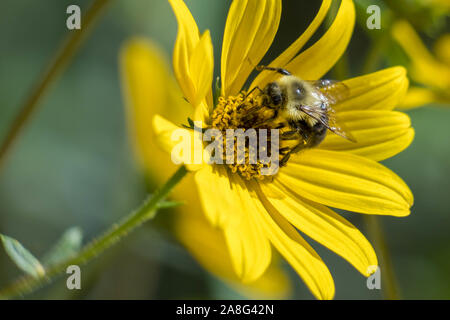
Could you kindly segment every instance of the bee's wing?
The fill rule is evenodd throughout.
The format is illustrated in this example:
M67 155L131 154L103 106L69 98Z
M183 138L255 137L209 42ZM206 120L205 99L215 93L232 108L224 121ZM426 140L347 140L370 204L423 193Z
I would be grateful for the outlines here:
M345 126L344 124L340 123L336 120L336 114L334 110L329 106L325 109L316 108L309 106L305 105L301 105L300 109L308 115L321 123L328 129L334 133L352 142L356 142L355 138Z
M338 120L338 118L336 114L336 112L332 107L328 106L327 107L327 111L329 127L328 128L332 127L334 129L330 129L330 130L352 142L356 143L357 141L345 124L344 122Z
M336 104L344 100L349 97L350 93L350 88L342 82L336 80L324 79L313 81L306 81L311 84L323 94L331 104Z

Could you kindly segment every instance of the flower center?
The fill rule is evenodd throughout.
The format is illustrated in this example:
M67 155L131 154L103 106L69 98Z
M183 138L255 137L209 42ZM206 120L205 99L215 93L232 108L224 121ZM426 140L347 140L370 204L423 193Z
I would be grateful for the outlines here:
M255 178L260 179L270 179L274 175L265 173L276 164L276 167L285 165L288 158L286 156L292 149L291 143L282 139L279 129L283 127L282 123L277 115L276 107L272 106L268 103L269 99L264 94L258 93L251 93L241 92L238 96L219 97L217 105L212 114L210 127L221 131L223 136L223 155L223 159L227 159L226 164L233 173L238 173L244 178L248 180ZM245 144L235 136L230 138L229 133L230 129L239 130L244 134ZM226 153L227 148L233 148L233 157L231 158ZM237 158L240 150L246 157L239 162ZM257 143L252 143L251 133L255 135L256 139L252 139ZM268 157L261 157L261 151L262 153Z
M231 129L270 128L270 124L271 120L274 120L275 110L266 104L267 98L263 95L255 95L252 93L247 96L244 91L237 96L219 97L217 106L214 110L212 117L212 127L221 130Z

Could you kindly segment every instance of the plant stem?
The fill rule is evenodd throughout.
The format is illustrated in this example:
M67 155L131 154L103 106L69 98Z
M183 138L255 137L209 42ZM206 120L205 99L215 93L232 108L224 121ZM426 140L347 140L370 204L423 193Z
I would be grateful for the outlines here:
M21 107L19 112L8 130L5 138L0 146L0 169L4 162L7 153L31 116L36 109L38 104L50 87L52 83L65 68L89 32L105 6L111 1L109 0L96 0L83 17L81 29L77 30L71 30L54 57L49 64L40 77Z
M395 274L390 253L381 224L380 217L373 215L363 215L370 237L374 245L378 257L381 274L382 288L383 297L390 300L396 300L400 299L400 295L398 283ZM366 56L365 61L362 67L361 74L367 74L376 71L390 40L390 23L386 26L384 26L384 31L380 34L375 36L368 34L371 38L371 47ZM357 20L366 31L365 19L361 20ZM365 11L366 6L359 4L360 9Z
M67 267L71 265L81 265L94 258L117 242L137 227L154 217L158 208L160 203L167 197L170 192L181 180L188 172L182 165L164 185L149 198L145 202L139 209L125 217L122 221L114 225L104 234L87 245L77 254L73 257L46 269L45 275L41 277L24 276L0 291L0 299L7 299L26 294L31 292L54 279L58 275L66 271Z
M382 229L381 222L378 216L371 215L363 215L368 228L368 231L373 242L378 256L381 274L382 288L383 295L386 299L393 300L397 300L401 299L399 289L398 283L396 278L390 253L386 242L384 233Z

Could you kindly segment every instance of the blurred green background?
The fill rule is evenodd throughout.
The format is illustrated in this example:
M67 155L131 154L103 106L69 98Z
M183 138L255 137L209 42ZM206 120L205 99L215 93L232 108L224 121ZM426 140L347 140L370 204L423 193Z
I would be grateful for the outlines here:
M167 0L113 0L74 59L43 100L40 107L12 149L0 173L0 232L16 238L38 257L42 256L68 227L80 226L87 242L140 204L145 197L147 184L134 159L125 124L118 66L118 52L125 40L132 36L141 35L154 39L170 56L176 34L176 22ZM409 149L384 163L406 181L415 195L415 204L408 218L383 217L382 221L390 248L403 297L411 299L450 298L450 106L430 106L409 111L417 136ZM165 213L161 213L154 224L146 224L110 250L82 268L82 291L68 291L65 285L65 277L27 297L50 299L128 299L243 298L239 294L206 272L162 227ZM71 4L80 5L83 14L92 1L58 0L1 0L0 5L0 138L4 139L7 129L36 79L52 57L66 34L66 7ZM335 279L337 299L379 299L381 294L379 290L368 291L364 278L346 262L321 246L312 244L328 265ZM279 53L301 34L317 12L321 1L285 1L280 29L267 60ZM215 47L215 59L219 60L221 38L230 1L186 0L201 30L210 29ZM346 57L328 77L337 78L343 75L342 68L349 65L351 77L360 74L374 36L384 30L369 31L358 24ZM422 17L428 24L421 34L426 43L431 45L442 31L449 31L449 21L430 16ZM0 254L0 288L9 283L21 273L1 249ZM297 275L285 264L294 288L292 299L312 299L311 295ZM362 218L354 213L345 215L367 235ZM363 21L368 16L363 9L365 1L358 1L358 19ZM377 69L387 65L381 59ZM382 1L372 1L383 5Z

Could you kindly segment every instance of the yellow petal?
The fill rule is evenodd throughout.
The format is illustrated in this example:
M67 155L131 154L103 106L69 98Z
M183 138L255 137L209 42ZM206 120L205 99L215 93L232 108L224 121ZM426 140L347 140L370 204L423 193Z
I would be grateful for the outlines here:
M375 110L376 109L391 110L401 102L405 95L409 84L406 74L406 70L402 67L392 67L366 75L346 80L342 82L348 87L348 96L344 100L333 106L334 110L341 111L369 109Z
M411 124L409 116L401 112L377 110L357 110L357 111L338 112L339 122L345 123L346 129L356 138L356 143L345 139L329 131L325 140L320 144L319 148L328 150L345 151L379 161L389 158L399 153L409 146L414 137L414 131L411 127Z
M255 205L259 206L263 205L265 210L259 209L260 215L259 223L263 226L268 237L273 245L290 264L300 276L315 297L319 299L332 299L335 291L333 279L326 265L314 250L301 236L290 223L283 218L269 201L267 201L259 187L255 186L260 202L255 198Z
M219 223L223 229L234 267L236 272L243 282L251 282L256 280L264 273L271 261L271 250L269 242L255 218L255 209L245 184L239 176L235 174L229 175L225 167L221 166L214 168L211 166L207 166L196 173L195 178L199 188L199 192L206 215L214 223Z
M443 102L442 99L431 90L427 88L415 87L411 87L408 91L405 97L401 103L397 108L399 109L406 110L414 108L419 107L432 103L439 103Z
M265 273L256 281L244 285L237 276L233 268L225 239L222 230L212 227L208 221L195 212L185 212L187 213L178 214L175 220L175 232L177 237L187 249L196 259L200 264L210 272L219 277L247 297L259 299L279 299L286 298L290 291L290 283L287 275L283 272L279 263L279 259L271 264Z
M180 123L185 122L187 117L191 115L193 111L192 107L182 99L182 95L169 71L168 64L161 50L153 42L140 38L134 38L126 43L122 48L120 55L121 82L124 96L126 112L131 139L138 158L142 164L153 177L163 181L176 167L169 159L167 154L158 148L152 128L152 118L156 113L160 113L167 117L174 119Z
M213 56L211 40L207 30L200 40L198 27L188 8L182 0L169 0L178 22L178 32L173 53L173 65L176 78L186 99L195 107L196 107L201 100L211 95L212 73L213 75ZM211 79L209 83L209 90L205 91L205 83L207 79ZM200 64L201 61L205 64Z
M150 157L151 143L154 147L153 134L151 127L152 116L167 104L168 96L166 87L169 77L169 73L165 66L163 55L157 47L142 39L137 38L128 42L123 46L120 56L122 86L124 94L127 118L132 139L139 159L146 165Z
M433 57L423 43L418 35L407 21L403 20L395 22L392 28L392 33L394 37L407 52L411 57L422 60L433 60Z
M329 71L345 51L349 42L353 31L355 20L355 9L352 0L342 0L339 10L329 30L314 44L299 55L286 65L286 69L295 75L306 80L315 80L320 79L323 75Z
M277 211L299 230L341 256L349 262L360 272L366 276L370 276L369 267L377 265L377 259L374 250L368 241L356 227L327 207L299 197L283 186L276 182L261 185L262 190L270 202ZM275 197L270 197L273 188L285 195L283 198Z
M316 202L332 207L361 213L400 216L407 216L413 203L413 196L407 185L400 178L387 168L372 160L348 153L315 149L317 150L309 150L296 154L289 160L288 165L279 172L276 178L285 186L302 196Z
M189 63L191 55L199 40L199 31L195 21L185 3L181 0L169 0L178 22L178 31L173 54L173 63L175 75L182 90L186 98L191 102L195 96L195 89L190 76L190 72Z
M249 75L265 54L274 39L279 23L281 15L281 0L235 0L231 5L227 19L223 39L221 65L222 91L222 95L236 95L242 88Z
M172 162L176 164L185 164L188 170L193 171L199 170L205 163L202 158L203 152L201 134L197 131L181 128L164 118L156 114L153 118L152 126L155 133L156 141L162 149L168 153L171 157ZM170 162L170 159L165 160Z
M224 228L232 215L236 213L234 211L230 211L233 206L232 199L222 195L230 193L230 184L228 175L226 169L222 166L216 166L214 169L213 166L205 166L203 169L198 171L195 175L195 180L199 188L199 194L204 208L206 216L212 225Z
M195 94L194 98L191 102L193 106L197 106L206 96L211 89L213 74L214 63L213 52L213 47L208 29L202 36L195 49L193 50L189 66L190 70L190 73L195 90Z
M243 249L248 251L252 250L254 252L245 252L246 256L246 272L247 274L244 279L248 279L248 281L254 281L254 279L258 279L264 271L265 271L271 260L271 248L270 243L259 223L259 216L258 211L261 207L256 205L248 189L248 186L240 176L235 174L231 174L230 179L235 196L236 196L235 201L241 205L238 207L239 221L238 223L234 222L227 226L226 232L227 234L230 229L236 237L242 237L243 234L246 234L245 238L251 235L252 239L248 243L242 242Z
M321 24L326 16L331 4L331 0L324 0L317 14L314 19L302 35L294 42L281 54L274 60L268 65L272 67L284 68L297 54L303 47L306 43L312 36ZM279 75L276 73L267 71L259 73L251 85L250 89L257 86L263 88L266 84L275 80Z
M434 50L439 60L445 64L450 68L450 33L447 33L439 37L434 46Z
M402 20L395 23L392 27L392 32L393 36L402 47L411 60L412 64L410 73L412 78L416 81L429 86L439 88L446 91L450 86L450 68L444 64L435 59L422 42L419 36L408 22Z

